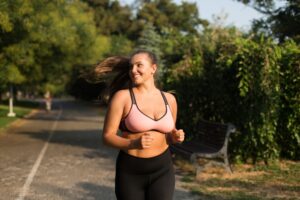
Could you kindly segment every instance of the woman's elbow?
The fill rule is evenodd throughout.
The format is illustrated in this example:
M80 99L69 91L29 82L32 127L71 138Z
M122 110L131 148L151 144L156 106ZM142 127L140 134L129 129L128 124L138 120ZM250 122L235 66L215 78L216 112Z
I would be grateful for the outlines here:
M109 145L109 143L108 140L109 142L108 134L104 133L102 135L102 143L105 145Z
M114 134L110 133L106 133L104 132L102 136L102 142L103 144L108 146L112 146L112 145L114 138Z

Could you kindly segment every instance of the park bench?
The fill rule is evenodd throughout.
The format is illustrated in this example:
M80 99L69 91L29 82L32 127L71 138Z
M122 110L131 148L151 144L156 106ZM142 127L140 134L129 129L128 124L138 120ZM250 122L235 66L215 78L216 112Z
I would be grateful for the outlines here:
M228 143L230 134L236 131L235 126L231 124L224 124L212 122L204 121L199 121L197 124L197 135L193 139L189 141L185 141L180 144L173 144L170 146L173 156L179 154L185 158L187 158L191 161L194 166L196 170L196 177L207 167L213 165L220 165L226 169L230 173L232 173L232 169L229 162L228 155ZM198 161L199 157L209 161L201 167Z

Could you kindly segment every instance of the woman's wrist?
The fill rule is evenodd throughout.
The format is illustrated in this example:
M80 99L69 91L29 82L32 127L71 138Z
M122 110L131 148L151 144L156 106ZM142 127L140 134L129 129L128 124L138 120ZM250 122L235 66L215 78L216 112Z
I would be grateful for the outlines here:
M130 143L129 144L128 149L137 149L139 145L138 144L138 139L130 139Z
M166 139L167 137L167 142L169 145L174 144L174 140L173 139L172 134L170 131L168 134L167 132L167 136Z

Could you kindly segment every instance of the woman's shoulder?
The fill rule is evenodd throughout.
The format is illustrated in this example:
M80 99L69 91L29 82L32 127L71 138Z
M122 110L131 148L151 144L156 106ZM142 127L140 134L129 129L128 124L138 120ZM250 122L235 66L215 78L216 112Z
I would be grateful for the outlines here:
M172 103L175 102L176 104L176 99L173 91L162 91L165 96L166 97L168 102Z
M119 90L116 92L115 93L113 96L113 97L124 98L128 97L130 95L129 90L130 89L122 89L120 90Z
M115 95L125 95L129 93L129 89L121 89L117 91L116 91Z
M117 93L116 91L112 97L112 101L116 100L117 101L119 102L129 100L127 99L131 97L130 96L129 89L120 89L122 90L118 90Z

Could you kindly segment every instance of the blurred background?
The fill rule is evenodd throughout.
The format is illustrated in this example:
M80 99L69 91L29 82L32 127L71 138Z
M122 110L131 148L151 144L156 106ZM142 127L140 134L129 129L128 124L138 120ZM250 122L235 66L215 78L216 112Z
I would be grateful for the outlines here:
M137 0L55 0L51 1L37 0L18 0L10 1L0 0L0 95L2 122L6 116L6 106L13 93L16 105L27 104L23 101L43 98L48 90L53 98L72 97L86 101L101 102L100 94L105 86L104 82L87 80L83 75L92 72L96 63L109 56L116 55L129 55L134 49L141 48L151 50L158 56L160 72L158 84L162 89L174 91L178 100L179 111L178 125L186 130L189 139L193 138L197 121L201 119L219 122L233 122L241 134L234 137L231 152L236 161L267 162L275 159L284 158L299 160L300 126L300 2L296 0L226 0L221 1Z

